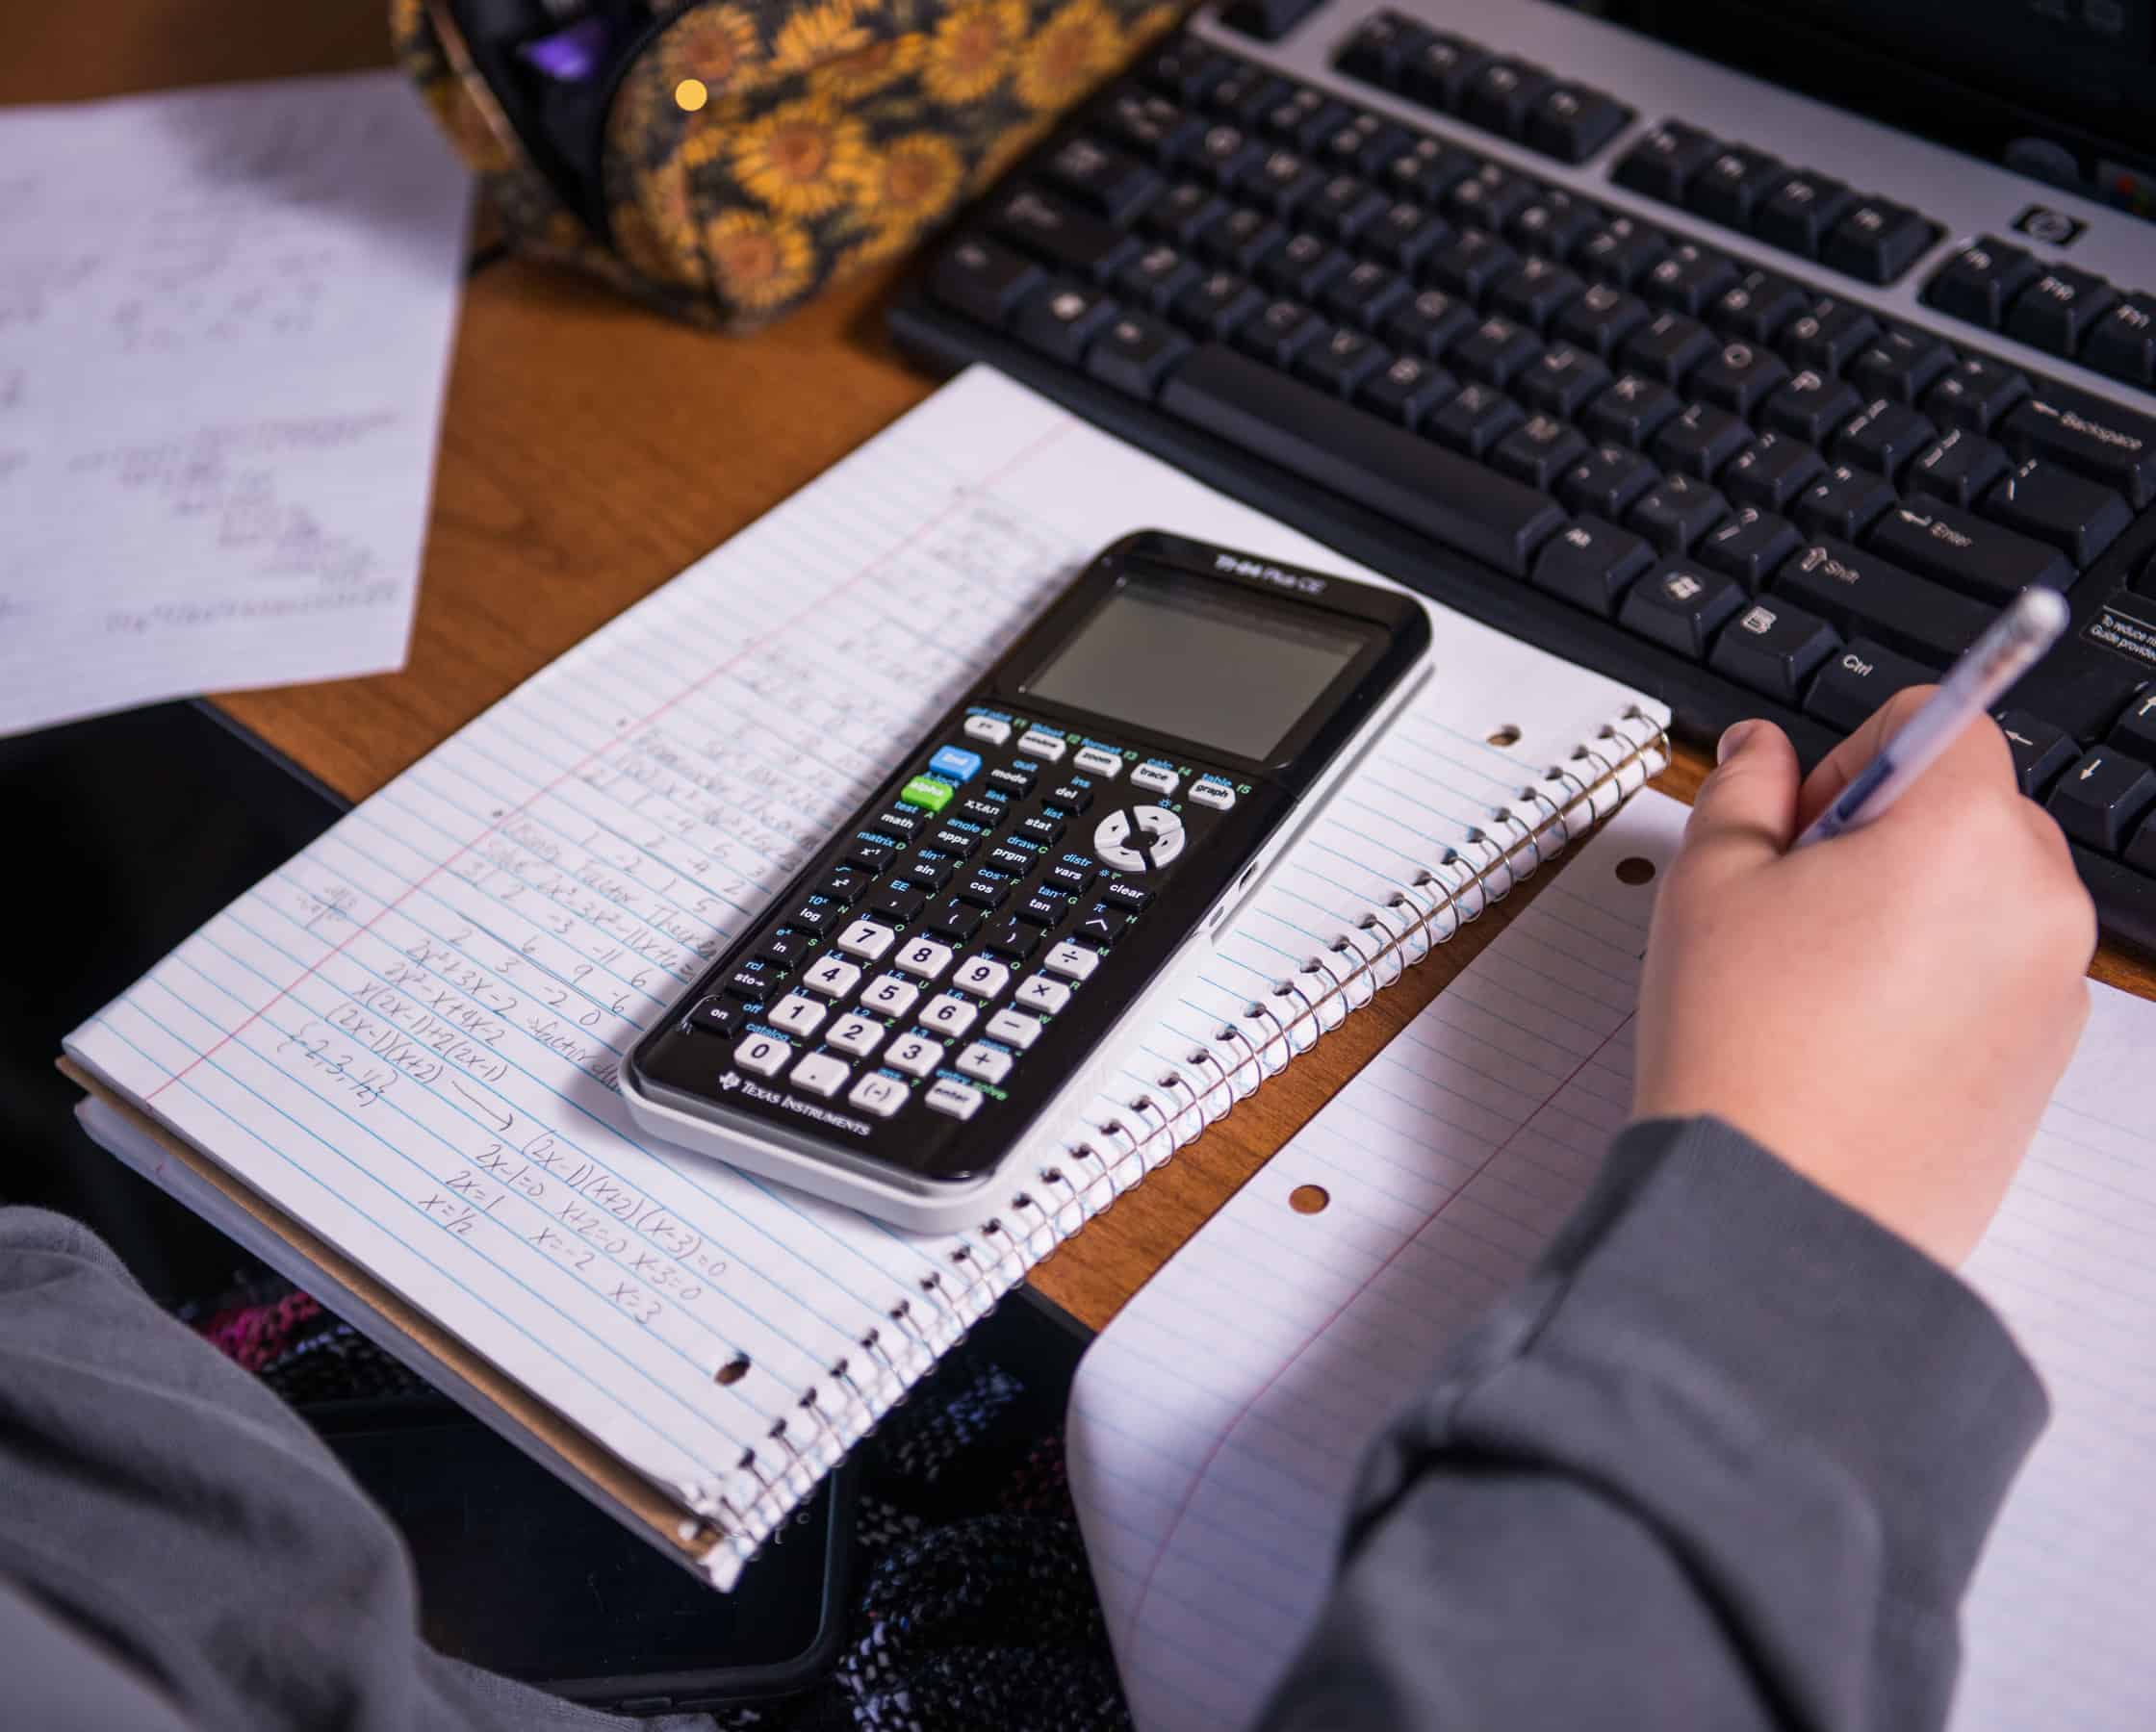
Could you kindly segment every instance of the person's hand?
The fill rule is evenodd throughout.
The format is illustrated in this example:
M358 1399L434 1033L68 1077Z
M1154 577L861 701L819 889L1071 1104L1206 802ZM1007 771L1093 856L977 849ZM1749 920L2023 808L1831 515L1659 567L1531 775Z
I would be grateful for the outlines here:
M1769 722L1741 723L1725 736L1656 904L1641 992L1634 1110L1639 1117L1716 1113L1812 1180L1944 1262L1957 1264L1976 1244L2019 1162L2089 1013L2085 973L2095 943L2094 914L2055 822L2017 791L2004 737L1989 724L1973 725L1880 819L1858 830L1792 853L1787 846L1930 693L1930 687L1902 692L1803 780L1788 738Z

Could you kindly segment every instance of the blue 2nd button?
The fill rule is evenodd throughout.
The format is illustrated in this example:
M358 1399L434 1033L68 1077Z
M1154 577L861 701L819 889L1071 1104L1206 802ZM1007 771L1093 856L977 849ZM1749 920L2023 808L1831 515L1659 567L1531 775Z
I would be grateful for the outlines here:
M930 773L954 783L964 783L982 769L983 760L980 754L947 744L934 754L929 767Z

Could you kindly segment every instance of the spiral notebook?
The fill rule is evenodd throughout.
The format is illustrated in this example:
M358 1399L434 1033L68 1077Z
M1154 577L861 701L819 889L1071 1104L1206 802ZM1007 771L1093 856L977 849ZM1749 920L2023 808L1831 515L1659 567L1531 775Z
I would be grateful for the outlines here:
M321 1291L552 1465L671 1544L721 1587L857 1439L1034 1262L1450 930L1606 813L1662 764L1664 713L1637 694L1461 618L1436 616L1436 676L1221 938L1202 981L1158 1025L1119 1030L1120 1080L1068 1127L1067 1148L966 1233L916 1236L640 1137L615 1092L621 1055L1028 617L1102 545L1149 524L1344 573L1348 562L1103 435L992 372L975 369L470 724L199 931L66 1041L70 1062L100 1090L84 1116L93 1134Z
M1081 1362L1070 1407L1067 1456L1081 1523L1138 1732L1204 1732L1249 1724L1298 1646L1331 1578L1351 1483L1369 1440L1428 1380L1451 1338L1519 1280L1583 1193L1630 1106L1632 1009L1658 870L1675 854L1686 808L1654 792L1630 804L1120 1312ZM1999 1312L2045 1378L2054 1416L2009 1496L1968 1595L1953 1732L2140 1732L2156 1723L2156 1668L2147 1647L2156 1596L2156 1136L2136 1109L2156 1034L2156 1005L2096 985L2090 1024L2003 1209L1964 1272Z

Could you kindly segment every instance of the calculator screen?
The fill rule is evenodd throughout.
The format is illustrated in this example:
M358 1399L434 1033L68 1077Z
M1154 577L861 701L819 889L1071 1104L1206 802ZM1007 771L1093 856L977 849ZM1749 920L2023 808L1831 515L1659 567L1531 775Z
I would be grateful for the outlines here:
M1023 689L1038 699L1114 718L1139 730L1157 732L1254 761L1266 759L1374 635L1376 627L1206 586L1169 583L1134 573L1119 584L1034 675Z

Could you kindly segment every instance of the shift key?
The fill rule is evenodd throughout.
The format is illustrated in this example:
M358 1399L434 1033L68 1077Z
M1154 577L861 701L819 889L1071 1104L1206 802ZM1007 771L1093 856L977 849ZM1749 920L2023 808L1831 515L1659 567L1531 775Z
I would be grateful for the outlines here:
M1996 611L1919 577L1880 556L1835 538L1817 538L1790 556L1772 580L1771 592L1820 614L1849 637L1866 637L1936 667L1942 667L1969 647L1987 626Z
M1874 549L1903 567L1982 601L2001 606L2025 586L2040 585L2062 591L2070 588L2079 573L2059 549L1944 503L1927 499L1889 510L1871 525L1865 539Z

